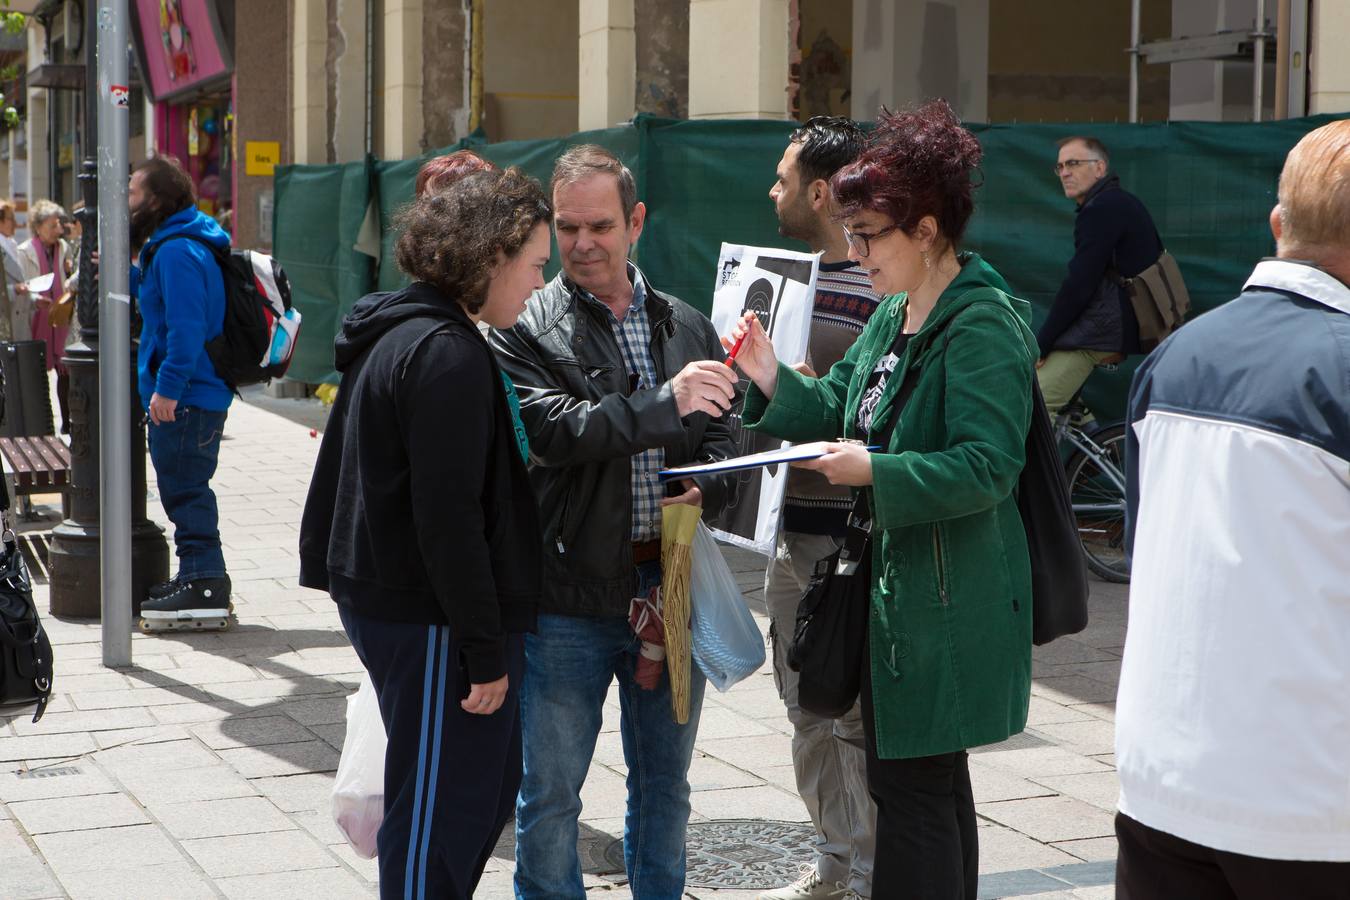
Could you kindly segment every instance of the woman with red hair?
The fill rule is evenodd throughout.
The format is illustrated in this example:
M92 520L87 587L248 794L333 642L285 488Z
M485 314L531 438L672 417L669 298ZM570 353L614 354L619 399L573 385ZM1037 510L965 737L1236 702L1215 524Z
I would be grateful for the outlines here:
M958 250L970 215L981 147L942 100L913 111L883 114L865 152L830 182L852 258L868 270L875 290L886 296L847 355L821 378L810 378L777 363L772 346L753 314L738 322L729 342L745 336L736 361L753 382L745 403L745 424L794 441L846 439L806 466L861 491L854 537L862 559L853 578L867 594L869 635L859 651L869 787L879 807L873 896L914 900L975 900L978 874L977 828L966 750L1003 740L1024 728L1028 713L1031 666L1031 578L1026 539L1013 491L1023 467L1037 351L1026 302L1011 297L1005 279L978 255Z
M415 181L414 196L420 198L429 191L438 191L447 188L471 173L482 171L498 171L498 166L469 150L461 150L433 158L421 167Z

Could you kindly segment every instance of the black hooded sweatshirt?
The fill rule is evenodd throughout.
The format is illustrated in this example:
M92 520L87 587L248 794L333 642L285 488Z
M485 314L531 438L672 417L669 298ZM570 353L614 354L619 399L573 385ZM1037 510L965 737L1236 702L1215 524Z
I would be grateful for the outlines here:
M541 579L542 543L537 508L512 421L501 373L485 340L460 306L423 282L401 291L364 296L347 316L335 344L336 366L343 380L323 438L302 519L300 585L328 591L337 603L370 618L416 624L448 624L471 683L488 683L505 675L505 635L534 630Z

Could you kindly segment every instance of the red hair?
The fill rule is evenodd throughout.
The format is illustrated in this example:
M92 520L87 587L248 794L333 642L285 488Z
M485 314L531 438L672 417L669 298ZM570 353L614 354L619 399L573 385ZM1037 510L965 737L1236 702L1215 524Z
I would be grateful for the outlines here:
M421 167L416 178L414 195L419 198L429 191L434 191L446 188L468 175L476 172L485 171L495 172L499 170L497 166L469 150L461 150L431 159Z
M982 149L973 134L963 127L946 100L937 99L905 112L893 113L883 108L867 146L858 159L835 174L829 183L841 217L849 217L864 209L884 214L909 235L926 215L935 217L941 235L953 245L958 243L974 209L973 190L977 186L972 177L982 160Z

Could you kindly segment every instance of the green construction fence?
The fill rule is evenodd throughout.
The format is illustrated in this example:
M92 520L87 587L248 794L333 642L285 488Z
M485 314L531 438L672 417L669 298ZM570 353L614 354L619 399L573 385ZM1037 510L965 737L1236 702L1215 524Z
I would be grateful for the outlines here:
M431 156L468 147L501 166L516 165L546 183L555 159L568 146L592 141L611 149L633 170L649 217L634 256L653 284L706 311L710 308L715 265L721 242L785 247L768 194L793 121L689 121L640 116L624 126L549 140L486 143L480 134L412 160L278 167L275 187L274 254L286 270L305 323L289 376L300 381L336 383L331 347L343 316L364 292L398 288L406 280L393 261L394 218L411 197L416 170ZM1305 133L1333 119L1327 115L1263 123L1043 124L971 125L984 148L981 185L964 246L981 252L1035 308L1038 322L1057 290L1072 250L1074 204L1063 196L1052 168L1059 138L1087 133L1104 141L1123 186L1141 198L1151 212L1164 241L1179 263L1197 311L1205 311L1235 296L1255 261L1274 252L1268 221L1285 155ZM1097 373L1089 385L1086 399L1101 416L1120 416L1131 365L1115 373ZM559 265L555 246L549 277Z

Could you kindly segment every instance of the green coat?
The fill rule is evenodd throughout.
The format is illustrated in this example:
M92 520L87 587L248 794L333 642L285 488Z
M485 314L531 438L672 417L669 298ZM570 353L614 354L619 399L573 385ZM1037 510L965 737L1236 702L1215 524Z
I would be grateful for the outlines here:
M1031 576L1025 535L1013 492L1024 463L1037 345L1027 325L1029 305L1008 295L1004 279L977 255L963 254L961 271L907 347L880 400L875 421L885 422L906 374L917 380L887 448L873 456L874 549L871 596L870 653L878 753L881 758L910 758L946 753L1003 740L1026 727L1031 672ZM813 380L780 365L776 394L770 403L754 388L747 395L745 419L747 426L795 441L856 437L857 406L876 361L888 352L904 321L904 294L884 299L847 355L823 377Z

